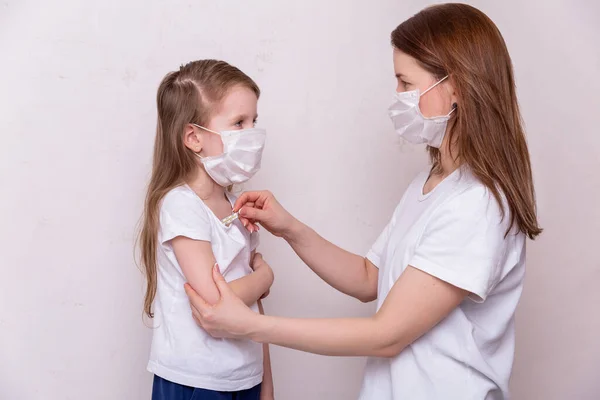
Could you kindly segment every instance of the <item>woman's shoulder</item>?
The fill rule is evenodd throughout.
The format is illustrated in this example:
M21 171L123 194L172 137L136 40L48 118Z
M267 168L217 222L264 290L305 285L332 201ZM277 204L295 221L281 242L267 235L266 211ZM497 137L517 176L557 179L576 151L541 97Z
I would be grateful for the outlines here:
M464 196L476 198L485 194L488 189L486 185L474 174L470 168L465 167L461 167L458 172L458 175L456 180L457 184L457 193Z
M490 188L483 183L469 168L462 167L458 172L454 189L446 200L446 207L457 211L460 210L467 213L482 214L498 219L502 219L503 211L508 206L505 196L499 187L500 203L496 198Z

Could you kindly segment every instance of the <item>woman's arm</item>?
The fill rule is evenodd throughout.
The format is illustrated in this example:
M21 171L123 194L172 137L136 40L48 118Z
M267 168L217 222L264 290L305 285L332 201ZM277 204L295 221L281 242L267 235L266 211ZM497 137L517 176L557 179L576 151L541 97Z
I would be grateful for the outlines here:
M263 345L263 379L261 387L261 391L260 400L274 400L274 389L272 373L270 355L269 346L266 342ZM259 310L261 315L264 315L264 310L261 300L258 303Z
M195 240L182 236L178 236L171 241L176 258L189 284L207 301L212 304L216 303L219 299L219 293L212 277L212 269L216 262L210 242ZM228 283L232 290L246 305L250 306L255 303L268 291L273 281L273 273L269 265L263 262L256 265L253 273Z
M397 355L408 345L430 330L460 304L468 293L464 290L447 283L419 270L409 266L398 279L375 316L368 318L342 319L295 319L260 315L253 312L237 299L224 282L218 271L214 269L214 278L221 295L219 302L213 306L207 303L187 286L186 291L191 300L194 317L199 324L213 336L224 337L249 338L258 342L271 343L285 347L319 354L337 356L367 356L390 357Z
M365 302L374 300L377 296L378 269L369 261L362 257L344 250L321 237L314 230L297 220L282 207L270 192L246 192L239 197L233 210L240 210L241 222L252 231L256 228L254 223L259 222L274 235L284 237L303 261L321 278L333 287L346 294Z
M365 258L347 251L333 244L322 237L311 228L298 221L290 232L288 242L301 259L322 279L330 285L341 292L365 302L369 302L377 299L378 268Z

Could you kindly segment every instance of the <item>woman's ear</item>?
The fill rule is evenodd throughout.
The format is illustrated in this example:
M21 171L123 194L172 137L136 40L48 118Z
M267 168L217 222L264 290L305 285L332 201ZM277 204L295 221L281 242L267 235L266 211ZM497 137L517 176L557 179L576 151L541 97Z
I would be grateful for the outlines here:
M450 103L454 109L455 108L458 107L458 98L456 94L455 87L451 77L449 77L448 82L446 86L448 93L450 96Z
M194 126L188 123L184 128L184 138L183 138L185 146L191 150L195 153L199 153L202 150L203 146L202 140L202 136Z

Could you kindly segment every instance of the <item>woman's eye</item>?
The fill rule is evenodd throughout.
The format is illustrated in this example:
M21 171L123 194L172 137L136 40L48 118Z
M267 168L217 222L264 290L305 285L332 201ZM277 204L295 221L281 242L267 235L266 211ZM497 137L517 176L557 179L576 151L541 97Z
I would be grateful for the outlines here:
M405 89L411 84L405 81L401 80L401 83Z
M255 127L257 123L257 119L254 119L253 122L253 126Z
M237 127L242 128L243 126L243 121L239 121L234 124Z

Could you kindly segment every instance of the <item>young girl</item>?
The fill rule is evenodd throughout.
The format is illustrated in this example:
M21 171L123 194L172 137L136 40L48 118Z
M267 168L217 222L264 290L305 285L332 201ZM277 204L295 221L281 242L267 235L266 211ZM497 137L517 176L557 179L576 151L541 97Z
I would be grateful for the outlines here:
M259 254L254 254L258 241L256 230L246 231L238 220L226 225L221 221L232 214L232 205L235 200L227 188L251 178L259 169L265 140L265 130L255 128L259 89L253 80L238 69L222 61L202 60L191 62L166 75L157 92L158 119L151 180L147 192L140 240L142 261L147 277L147 287L144 305L145 313L155 320L148 370L154 374L152 400L195 399L267 400L273 397L268 347L246 340L215 340L195 324L184 289L186 281L209 301L218 302L219 294L211 276L213 267L217 265L235 293L252 309L262 312L260 300L267 293L273 281L273 273Z

